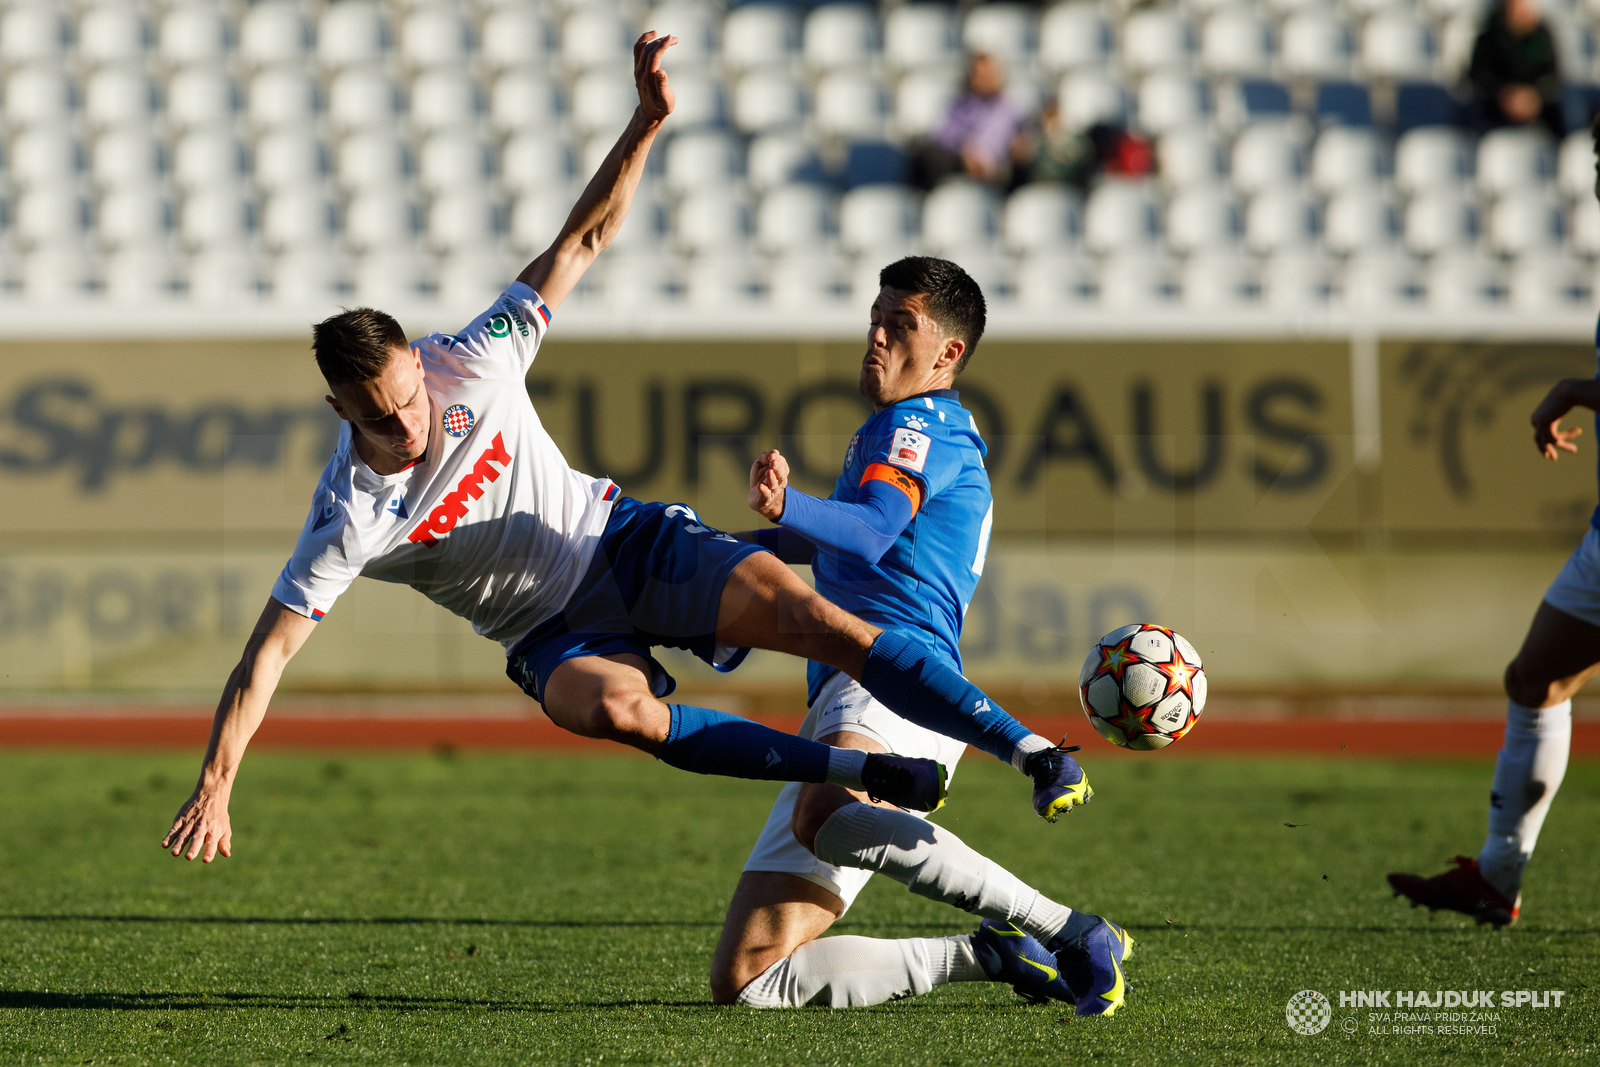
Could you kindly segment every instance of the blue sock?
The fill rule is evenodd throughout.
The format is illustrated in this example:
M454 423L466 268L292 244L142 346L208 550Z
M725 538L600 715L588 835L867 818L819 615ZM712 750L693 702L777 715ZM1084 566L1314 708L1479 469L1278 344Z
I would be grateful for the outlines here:
M1017 744L1033 733L987 698L983 692L966 680L946 657L899 631L885 631L878 637L869 652L861 683L877 700L907 720L990 753L1004 762L1009 762Z
M831 747L776 730L755 722L718 711L681 704L670 704L671 722L667 742L658 758L671 766L695 773L774 781L826 782Z

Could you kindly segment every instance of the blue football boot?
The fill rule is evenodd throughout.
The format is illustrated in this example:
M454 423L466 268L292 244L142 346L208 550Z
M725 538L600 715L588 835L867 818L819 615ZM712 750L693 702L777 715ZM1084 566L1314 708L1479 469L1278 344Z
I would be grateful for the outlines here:
M1043 1003L1054 1000L1076 1003L1072 991L1060 974L1057 958L1036 939L1012 924L985 918L972 936L972 944L977 960L991 981L1009 983L1016 993L1032 1003Z
M861 772L864 789L873 801L883 801L905 809L923 812L935 811L944 805L947 795L947 772L945 766L931 759L914 758L885 753L868 753Z
M1081 746L1063 746L1041 750L1030 755L1024 764L1025 772L1034 782L1032 801L1034 809L1039 816L1053 823L1060 814L1092 799L1093 792L1082 769L1070 754Z
M1121 964L1130 957L1134 942L1123 928L1098 916L1075 912L1067 925L1048 945L1058 962L1058 968L1074 994L1078 1015L1112 1015L1124 1004L1126 987Z

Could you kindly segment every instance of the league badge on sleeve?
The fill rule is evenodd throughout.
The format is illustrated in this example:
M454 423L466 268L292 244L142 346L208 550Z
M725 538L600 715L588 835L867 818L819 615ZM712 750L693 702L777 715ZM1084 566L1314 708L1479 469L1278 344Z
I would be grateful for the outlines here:
M902 427L895 430L887 458L890 464L921 473L924 469L931 441L927 435L906 427Z
M445 410L442 418L443 428L446 434L456 438L464 437L470 432L475 424L475 417L470 408L461 404L454 404Z

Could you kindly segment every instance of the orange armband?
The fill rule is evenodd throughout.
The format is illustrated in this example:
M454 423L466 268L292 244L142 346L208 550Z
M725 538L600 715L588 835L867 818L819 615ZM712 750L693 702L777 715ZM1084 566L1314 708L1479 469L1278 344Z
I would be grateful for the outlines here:
M880 481L888 483L903 492L911 502L913 516L919 511L922 500L922 489L918 482L899 469L884 463L871 463L865 470L860 485L864 485L870 481Z

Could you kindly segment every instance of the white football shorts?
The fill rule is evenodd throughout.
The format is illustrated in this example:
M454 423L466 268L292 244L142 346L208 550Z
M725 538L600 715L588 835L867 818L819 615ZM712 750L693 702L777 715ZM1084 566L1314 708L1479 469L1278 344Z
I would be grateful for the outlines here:
M1600 531L1591 526L1545 594L1544 600L1552 606L1593 625L1600 626Z
M869 737L890 752L910 757L931 758L943 764L951 777L966 745L907 721L878 702L853 679L841 671L823 686L803 723L799 736L809 739L825 738L844 730ZM839 896L847 911L873 873L862 869L837 867L815 858L793 835L791 823L801 784L785 784L744 867L745 871L789 873L801 877Z

